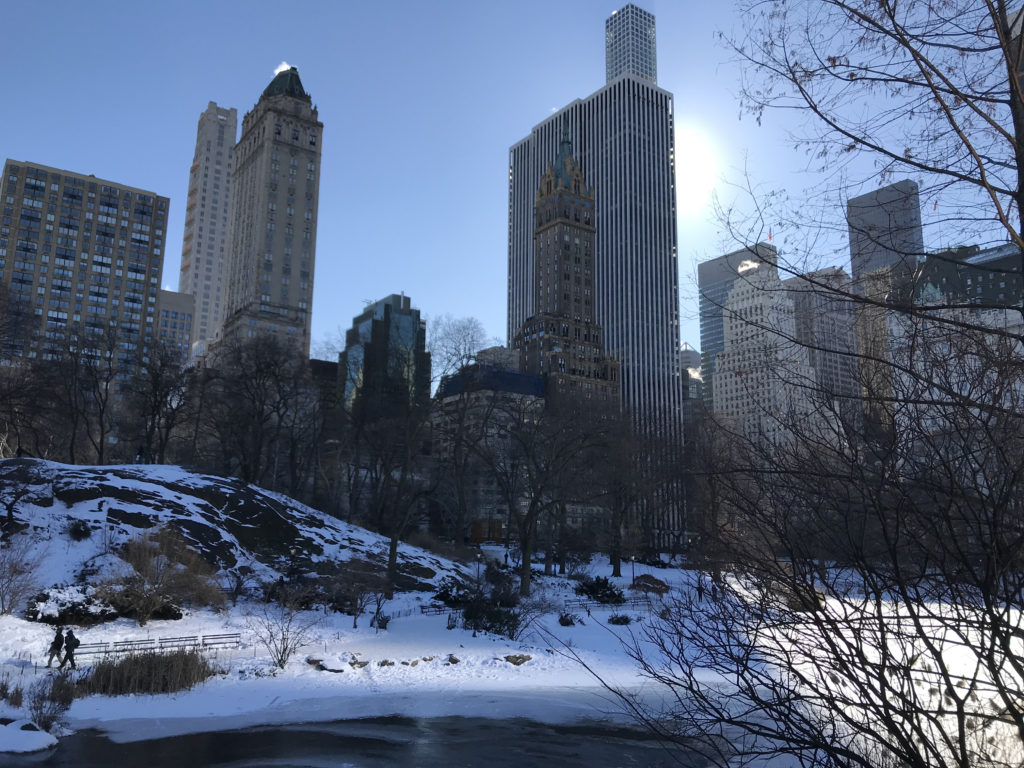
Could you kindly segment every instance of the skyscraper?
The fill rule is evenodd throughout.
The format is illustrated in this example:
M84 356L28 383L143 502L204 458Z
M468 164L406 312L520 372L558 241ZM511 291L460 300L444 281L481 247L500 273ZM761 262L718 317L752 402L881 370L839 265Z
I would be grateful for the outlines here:
M718 404L715 399L715 378L718 365L718 356L725 349L724 322L725 309L729 294L735 285L751 274L753 270L764 266L777 274L777 252L773 245L766 243L759 243L752 247L739 250L698 264L699 312L701 345L701 359L702 389L704 400L717 410Z
M145 355L154 338L169 200L152 192L86 175L36 164L6 160L4 177L4 225L0 232L0 284L7 289L10 310L26 318L27 332L10 351L16 357L54 359L72 349L99 356L104 344L116 352L118 369L127 374Z
M729 290L722 312L723 348L715 357L713 412L729 418L750 442L764 446L776 445L792 440L797 427L808 428L817 400L814 372L808 361L808 350L797 341L794 301L780 280L774 262L747 260L739 264L739 277Z
M851 257L851 272L855 281L859 281L868 273L883 267L892 267L901 264L912 270L924 253L924 249L918 185L910 180L903 180L847 201L847 212Z
M509 175L508 337L510 344L525 320L536 312L534 209L536 190L551 158L557 156L563 130L567 127L575 157L596 198L594 260L594 291L595 321L602 327L605 352L621 363L621 400L638 426L676 433L681 427L681 382L677 354L679 341L673 110L673 96L650 80L626 70L587 98L575 101L534 127L530 134L510 148ZM653 56L653 25L649 48Z
M628 74L657 83L656 39L655 16L631 3L614 13L606 21L606 84L610 84L621 75Z
M276 334L294 342L305 357L309 352L321 146L323 126L309 95L304 90L296 67L280 69L251 111L244 116L241 138L235 147L230 214L230 251L227 263L227 300L222 336L226 339L245 339L264 333Z
M346 332L345 349L339 356L339 387L345 408L358 421L371 422L381 418L405 417L411 410L425 405L430 397L431 366L430 356L425 347L426 327L418 309L412 309L410 297L393 294L369 306L353 320L352 327Z
M566 396L570 407L575 399L592 400L618 405L619 364L604 355L601 330L595 321L594 290L594 195L573 157L571 143L566 132L562 139L557 157L542 177L537 193L535 211L535 314L526 320L512 342L520 354L520 370L545 378L547 396L556 402Z
M226 299L225 268L229 245L229 217L234 150L237 131L237 110L222 108L212 101L199 117L194 158L190 170L178 289L195 297L191 342L203 342L203 347L214 339L222 324Z

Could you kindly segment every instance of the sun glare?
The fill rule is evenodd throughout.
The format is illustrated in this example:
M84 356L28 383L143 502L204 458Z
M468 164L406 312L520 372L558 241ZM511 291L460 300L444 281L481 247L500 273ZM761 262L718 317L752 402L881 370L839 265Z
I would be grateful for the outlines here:
M717 148L712 140L702 127L691 125L678 125L676 131L675 156L676 168L677 209L680 217L693 218L704 216L710 212L712 194L719 181L719 161Z

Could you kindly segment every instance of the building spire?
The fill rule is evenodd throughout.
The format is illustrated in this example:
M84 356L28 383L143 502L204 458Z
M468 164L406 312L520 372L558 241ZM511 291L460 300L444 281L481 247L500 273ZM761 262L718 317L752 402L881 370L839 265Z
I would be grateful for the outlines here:
M558 152L554 166L554 170L557 186L563 186L568 189L571 188L571 177L572 145L568 123L564 122L562 128L562 134Z

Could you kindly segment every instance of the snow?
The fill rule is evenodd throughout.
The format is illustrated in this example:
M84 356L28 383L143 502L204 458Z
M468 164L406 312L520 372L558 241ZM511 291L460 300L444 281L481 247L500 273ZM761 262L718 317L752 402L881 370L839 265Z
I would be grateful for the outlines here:
M648 608L600 608L591 615L576 607L585 624L561 627L556 609L575 596L566 578L536 579L535 589L557 606L517 641L448 627L448 615L423 615L419 606L431 601L432 592L400 592L383 609L394 617L384 632L369 628L369 615L360 616L358 629L352 629L352 616L318 613L310 642L279 671L256 638L249 618L262 604L242 601L219 614L210 610L190 611L179 621L153 621L143 627L127 619L74 629L83 644L239 632L241 647L207 651L221 673L190 690L167 695L76 698L57 734L97 727L118 742L253 726L393 715L420 716L522 717L554 724L600 721L627 724L631 721L601 684L573 655L577 655L610 683L641 691L645 685L619 641L637 626L611 626L606 622L611 613L626 613L643 622ZM30 524L40 586L71 584L83 569L109 573L121 563L109 553L136 532L126 525L110 526L103 508L115 505L126 514L181 515L183 509L210 518L203 501L189 497L187 489L208 480L173 467L69 467L41 462L63 485L100 483L117 489L118 499L103 506L94 499L70 504L22 504L17 516ZM24 619L20 614L0 616L0 678L23 690L26 705L18 710L0 701L0 718L16 720L0 729L0 751L23 752L52 747L55 737L40 731L20 730L27 715L28 691L36 681L55 673L44 666L54 627ZM315 521L301 532L322 544L324 556L341 560L383 552L386 539L268 493ZM402 558L438 571L433 584L456 572L474 578L477 565L463 566L403 544ZM686 572L636 565L636 574L649 572L670 583L683 584ZM85 519L93 528L92 536L76 542L66 533L70 519ZM51 601L40 605L43 614L55 614L58 600L82 592L79 587L54 590ZM144 503L134 504L122 497L124 488L146 494ZM626 565L618 586L627 588L633 573ZM504 657L527 654L531 659L517 666ZM606 560L592 569L594 575L611 573ZM502 562L505 550L488 551L487 558ZM81 657L78 668L85 669L97 657Z
M311 642L278 671L254 637L245 614L258 606L241 604L229 612L196 611L177 621L155 621L141 628L126 619L77 631L83 643L239 632L243 643L238 649L209 651L216 665L225 671L191 690L167 695L106 697L96 696L75 700L65 720L71 732L91 727L105 731L114 741L142 740L188 733L265 725L393 715L422 716L526 717L540 722L567 723L603 720L629 724L629 719L595 678L565 651L569 647L605 678L621 685L640 686L642 682L621 648L620 636L630 628L607 625L610 609L595 610L582 626L564 627L549 613L521 642L460 629L447 630L447 615L422 615L418 608L424 594L403 595L387 607L400 615L381 633L368 627L369 615L360 617L360 628L353 631L351 616L321 614ZM0 672L27 691L36 680L53 672L45 668L46 649L52 637L51 627L6 615L0 618ZM9 727L0 732L0 751L13 751L50 746ZM516 667L505 656L529 654L530 660ZM78 668L85 669L92 658L81 658ZM625 611L642 620L643 610ZM370 662L359 669L352 661Z

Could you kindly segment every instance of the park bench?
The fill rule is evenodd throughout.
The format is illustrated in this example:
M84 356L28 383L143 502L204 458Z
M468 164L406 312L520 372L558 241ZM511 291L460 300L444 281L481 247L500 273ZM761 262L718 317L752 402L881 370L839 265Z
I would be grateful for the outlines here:
M110 652L110 647L108 643L104 642L90 643L80 644L73 654L77 657L92 655L103 655Z
M156 639L146 639L144 640L138 640L116 641L113 644L113 651L119 653L129 653L149 651L156 651Z
M212 648L227 647L234 648L239 646L241 642L241 638L240 633L226 633L222 634L212 634L202 636L201 648Z
M440 615L448 610L447 606L440 604L430 604L428 605L421 605L420 608L421 613L427 615Z
M170 648L177 649L195 649L199 647L199 636L182 636L180 637L164 637L158 639L158 646L161 650Z

